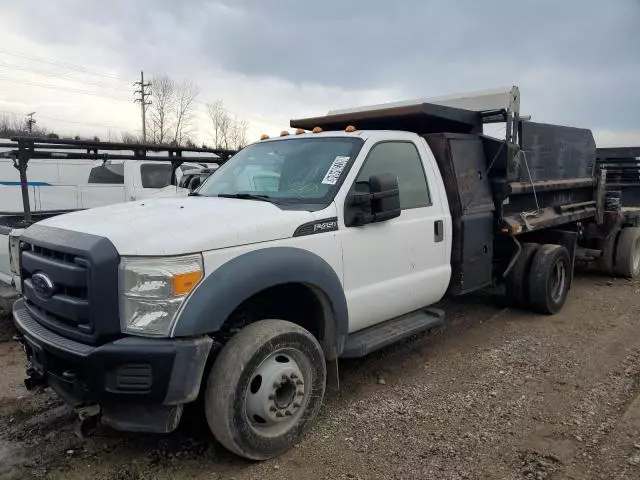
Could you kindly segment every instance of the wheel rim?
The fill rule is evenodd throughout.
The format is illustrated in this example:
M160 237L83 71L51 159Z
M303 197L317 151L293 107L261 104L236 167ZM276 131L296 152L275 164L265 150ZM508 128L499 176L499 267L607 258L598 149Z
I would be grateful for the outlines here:
M311 372L308 363L299 352L292 350L279 350L269 355L254 371L248 384L245 399L245 411L250 424L255 431L264 436L279 436L293 427L298 421L308 402L311 381L309 373L305 376L303 372Z
M551 297L553 301L557 303L561 300L564 293L565 287L567 280L567 273L565 265L563 261L558 261L554 266L553 270L551 286Z

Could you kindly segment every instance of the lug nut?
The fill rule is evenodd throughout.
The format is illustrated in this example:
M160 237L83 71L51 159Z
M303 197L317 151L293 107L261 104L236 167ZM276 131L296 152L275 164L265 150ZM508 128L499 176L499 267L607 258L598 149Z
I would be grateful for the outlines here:
M303 385L303 381L301 380L297 380L296 383L296 385Z
M290 378L295 380L296 379L299 377L294 373L293 372L290 376Z
M288 410L285 412L286 417L287 416L291 416L292 414L292 412Z
M280 412L277 412L276 415L276 417L281 417L285 416Z
M278 409L274 406L271 406L270 409L271 412L276 412L277 410Z
M281 383L279 382L274 382L273 387L274 388L276 389L280 387L281 385Z
M285 381L289 380L288 376L283 374L281 378L282 378L283 381Z
M268 400L273 400L275 399L275 395L274 394L270 394L268 397Z
M304 391L300 390L301 391L297 391L297 396L302 396L304 395Z

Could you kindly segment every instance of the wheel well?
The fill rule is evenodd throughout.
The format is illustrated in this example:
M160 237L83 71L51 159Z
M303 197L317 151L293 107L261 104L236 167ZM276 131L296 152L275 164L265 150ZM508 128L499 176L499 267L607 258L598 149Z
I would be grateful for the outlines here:
M331 324L332 318L331 307L324 293L315 287L310 285L299 283L288 283L267 288L251 296L240 304L225 321L218 334L224 342L240 329L247 325L263 319L276 319L287 320L300 326L311 332L324 348L327 341L331 343L326 334L330 329L326 327Z

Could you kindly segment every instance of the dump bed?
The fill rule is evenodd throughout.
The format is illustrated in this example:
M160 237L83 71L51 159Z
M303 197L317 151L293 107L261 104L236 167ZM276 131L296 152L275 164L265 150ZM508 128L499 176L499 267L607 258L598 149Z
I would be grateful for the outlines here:
M595 175L596 147L590 130L519 120L519 93L515 87L502 95L486 94L478 96L464 95L454 99L408 102L332 112L325 116L291 121L291 126L308 130L319 127L325 130L343 130L350 125L362 130L377 129L410 131L419 134L426 140L436 159L445 185L453 223L452 254L452 278L449 293L459 294L491 284L493 280L495 239L505 232L517 236L595 217L605 196ZM507 125L505 139L493 138L482 134L484 124L502 121Z

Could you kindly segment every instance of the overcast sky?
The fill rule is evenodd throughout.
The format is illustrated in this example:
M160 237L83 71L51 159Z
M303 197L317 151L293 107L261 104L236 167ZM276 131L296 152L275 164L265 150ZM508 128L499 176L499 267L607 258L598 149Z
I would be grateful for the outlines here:
M35 110L39 124L63 133L106 136L108 124L114 133L140 128L140 112L131 101L134 82L142 68L148 76L165 73L177 80L189 78L201 87L200 101L223 100L228 110L251 122L250 141L262 132L275 133L288 126L288 119L326 113L330 109L514 85L520 86L523 112L532 114L534 120L592 128L600 145L640 144L640 0L520 0L400 0L393 2L354 0L293 1L223 0L90 1L86 0L0 0L0 110L24 114ZM204 104L199 104L199 141L209 141ZM94 92L100 96L57 90L50 87Z

